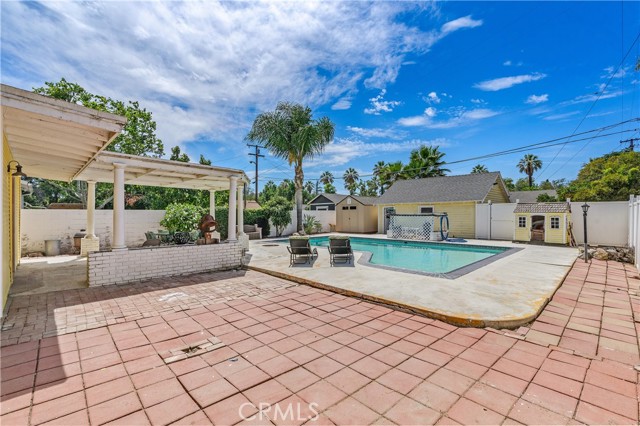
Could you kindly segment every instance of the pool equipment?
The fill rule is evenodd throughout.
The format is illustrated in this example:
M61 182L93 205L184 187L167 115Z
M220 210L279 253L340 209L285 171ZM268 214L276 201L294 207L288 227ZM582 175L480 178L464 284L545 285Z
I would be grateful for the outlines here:
M403 239L430 241L447 240L449 232L449 221L447 213L400 214L393 213L388 215L388 222L387 237L395 239ZM436 218L440 218L440 229L436 231Z

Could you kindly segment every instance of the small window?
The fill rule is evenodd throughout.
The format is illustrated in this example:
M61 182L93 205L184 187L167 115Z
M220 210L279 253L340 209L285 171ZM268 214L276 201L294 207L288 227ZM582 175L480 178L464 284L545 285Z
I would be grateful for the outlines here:
M518 227L521 228L526 228L526 216L519 216L518 219Z
M352 210L356 210L356 206L353 205L349 207L351 211Z
M315 210L320 211L326 211L330 208L329 207L325 205L323 206L317 206L315 209Z
M429 214L434 213L434 207L430 206L421 206L420 209L420 214Z
M560 218L558 217L551 217L550 221L551 227L551 229L560 229Z
M348 210L349 208L349 206L342 206L342 210Z

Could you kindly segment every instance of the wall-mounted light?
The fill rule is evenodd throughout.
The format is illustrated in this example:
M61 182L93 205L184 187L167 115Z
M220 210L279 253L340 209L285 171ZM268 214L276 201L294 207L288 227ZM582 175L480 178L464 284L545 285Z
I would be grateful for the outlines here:
M22 171L22 167L19 162L15 160L12 160L8 163L7 168L7 172L10 173L11 171L11 165L12 163L16 163L16 171L12 173L11 177L18 177L22 178L23 177L27 178L28 176L24 173Z

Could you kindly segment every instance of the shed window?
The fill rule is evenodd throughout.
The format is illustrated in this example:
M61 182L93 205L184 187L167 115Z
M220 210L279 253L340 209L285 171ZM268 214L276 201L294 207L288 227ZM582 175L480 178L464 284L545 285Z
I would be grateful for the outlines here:
M430 206L422 206L419 208L420 214L429 214L434 213L434 207Z
M342 210L348 210L349 208L349 206L342 206Z
M560 217L551 217L550 221L551 229L560 229Z
M356 210L356 206L353 206L353 205L349 207L351 211L352 210Z
M518 219L518 227L521 228L526 228L526 216L519 216Z

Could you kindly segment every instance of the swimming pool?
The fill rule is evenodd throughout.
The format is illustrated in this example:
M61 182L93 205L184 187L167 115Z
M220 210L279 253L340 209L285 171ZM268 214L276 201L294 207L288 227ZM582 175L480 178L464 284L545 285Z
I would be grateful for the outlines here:
M359 262L384 268L451 278L456 278L519 249L487 246L469 245L462 245L447 243L437 243L379 239L356 237L350 237L352 250L365 252ZM310 237L311 246L328 247L330 238L326 237Z

